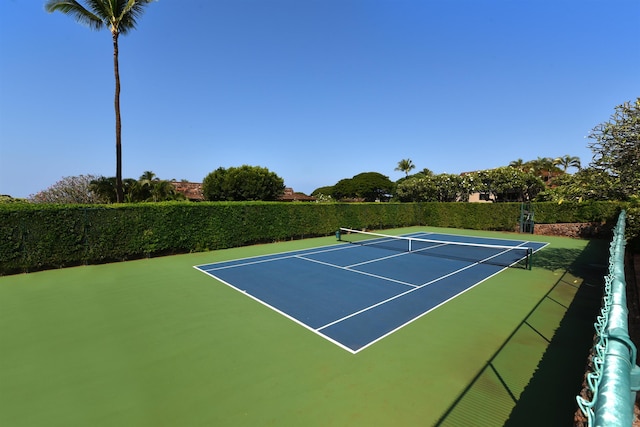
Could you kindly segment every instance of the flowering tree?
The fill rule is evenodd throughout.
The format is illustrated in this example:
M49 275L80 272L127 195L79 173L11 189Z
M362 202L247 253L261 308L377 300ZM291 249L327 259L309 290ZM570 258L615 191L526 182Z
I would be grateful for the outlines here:
M73 204L84 204L103 203L107 201L100 195L92 190L91 183L101 178L93 175L80 175L76 176L65 177L60 180L47 189L30 196L29 200L35 203L50 203Z
M626 102L615 107L615 113L611 116L609 121L598 125L591 131L589 138L595 140L589 146L594 155L590 167L610 175L612 179L618 180L620 192L623 198L640 197L640 97L633 102Z

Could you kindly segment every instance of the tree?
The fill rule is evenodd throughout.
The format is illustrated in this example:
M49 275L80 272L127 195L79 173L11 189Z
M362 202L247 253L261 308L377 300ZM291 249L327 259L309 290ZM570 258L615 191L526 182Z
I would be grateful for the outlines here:
M524 164L522 168L523 171L531 173L541 178L544 182L548 182L555 176L562 172L554 163L553 159L549 157L539 157L535 160L529 161Z
M539 201L552 201L560 203L566 201L578 202L590 200L601 201L624 199L624 195L620 191L619 180L604 171L593 168L584 168L572 175L564 174L554 179L554 187L540 193L536 200Z
M393 188L393 183L385 176L376 172L366 172L357 175L351 178L346 178L339 181L333 186L331 195L334 199L339 200L352 199L360 201L374 201L384 199L389 193L388 191Z
M415 168L415 166L412 161L411 159L402 159L402 160L398 162L398 166L393 170L400 171L401 171L405 173L405 177L408 177L410 171Z
M320 187L314 190L310 195L316 198L316 202L333 202L332 194L333 192L333 186L323 186L325 187Z
M396 197L402 202L418 202L435 201L435 197L436 189L431 176L424 176L415 174L418 175L410 177L397 184L396 189Z
M354 199L367 202L382 201L388 200L394 192L394 183L386 176L376 172L363 172L349 179L340 180L337 184L333 186L332 197L337 200L350 199Z
M13 198L12 196L8 195L0 195L0 204L24 204L29 202L25 199L19 198Z
M52 203L75 204L84 204L103 203L107 200L101 195L93 191L92 182L101 178L93 175L80 175L76 176L65 177L48 188L35 194L30 196L30 200L35 203Z
M115 95L114 100L116 144L116 202L124 202L124 195L122 177L121 121L120 104L120 95L119 56L118 39L120 34L125 35L136 27L137 19L143 14L145 7L154 0L86 0L87 8L74 0L48 0L45 5L46 11L50 13L57 11L72 16L80 23L88 25L92 30L99 30L107 26L111 32L113 43L114 73L115 79Z
M520 158L516 160L509 163L509 166L517 169L522 170L525 168L525 162Z
M249 201L254 200L273 201L278 199L284 193L284 180L274 173L263 167L244 165L240 167L232 167L227 169L220 167L206 176L203 181L202 189L205 199L211 201Z
M311 196L325 195L330 195L332 194L333 186L324 186L316 189L311 193Z
M90 183L90 187L91 191L98 195L105 203L117 203L116 178L114 177L100 177ZM133 195L138 184L135 179L128 178L122 180L124 200L131 202L137 201Z
M123 188L124 200L131 203L138 202L156 202L172 200L184 200L185 196L177 191L170 181L159 179L152 171L145 171L138 180L129 178L123 179ZM116 186L116 177L100 177L91 182L90 187L93 192L101 197L104 202L113 203L117 203Z
M455 202L459 200L462 192L462 185L463 178L459 175L442 173L431 177L435 185L436 191L436 199L440 202Z
M176 192L175 188L171 182L166 180L157 180L154 181L150 191L151 195L150 201L157 202L171 200L183 200L186 198L183 194Z
M160 182L161 182L154 172L150 171L145 171L139 178L136 183L135 186L131 189L132 197L135 201L158 201L153 199L152 194L155 186Z
M608 122L599 124L591 131L589 138L595 141L588 145L593 153L593 160L590 166L608 174L619 182L620 192L624 198L640 195L640 96L633 102L626 102L615 107L615 111Z
M514 167L509 166L493 169L480 171L469 174L468 180L473 181L472 191L486 193L494 196L496 202L513 201L526 201L533 200L545 187L544 183L540 177L531 172L524 172Z
M418 173L399 183L396 188L396 195L401 202L447 202L468 201L469 194L474 191L474 175L468 174L463 176L459 175L445 173L436 175L432 174L425 175Z
M580 158L575 156L571 156L567 154L561 157L555 158L552 163L556 166L561 166L565 174L569 168L574 167L580 170L581 166Z

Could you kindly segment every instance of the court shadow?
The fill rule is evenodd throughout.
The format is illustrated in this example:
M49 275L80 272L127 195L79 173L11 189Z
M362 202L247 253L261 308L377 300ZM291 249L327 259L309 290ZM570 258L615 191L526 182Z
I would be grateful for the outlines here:
M567 262L566 271L569 275L583 280L552 337L533 375L521 394L507 421L504 425L510 427L521 426L574 426L574 416L577 409L576 398L581 389L588 356L593 343L594 329L593 324L601 306L602 289L608 256L609 241L603 240L592 240L583 251L551 249L537 260L540 267L553 269L564 268L561 264ZM562 278L556 286L562 285Z
M594 329L593 324L600 308L602 295L602 286L607 267L609 242L605 240L591 240L583 250L549 248L534 254L533 266L560 272L559 279L518 326L454 403L441 417L436 426L460 425L460 420L467 422L481 415L496 422L492 425L501 425L509 427L536 426L572 426L577 407L576 398L581 389L588 356L593 343ZM526 362L539 351L541 355L539 361Z
M553 248L546 248L535 253L532 258L532 266L542 268L553 271L560 270L566 271L572 274L580 276L592 270L600 270L607 262L607 254L602 260L598 255L602 250L602 243L604 243L604 249L607 250L608 244L606 241L595 240L588 243L584 249Z

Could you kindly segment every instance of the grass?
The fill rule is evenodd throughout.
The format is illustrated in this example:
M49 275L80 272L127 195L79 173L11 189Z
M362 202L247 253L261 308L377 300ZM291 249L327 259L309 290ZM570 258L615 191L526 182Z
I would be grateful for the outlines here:
M13 426L275 426L328 426L499 425L536 420L521 413L544 398L545 378L566 384L563 395L553 397L567 402L555 417L564 420L574 405L588 346L555 346L566 350L554 355L552 345L581 289L588 285L589 266L606 262L606 251L589 250L590 241L526 235L552 244L535 258L533 271L508 269L360 353L352 355L293 322L194 269L194 265L335 243L333 236L210 252L0 277L0 425ZM517 239L523 235L420 227L424 230ZM584 328L588 337L589 310L583 310L580 321L569 321L570 328ZM397 234L419 230L410 228L394 230Z

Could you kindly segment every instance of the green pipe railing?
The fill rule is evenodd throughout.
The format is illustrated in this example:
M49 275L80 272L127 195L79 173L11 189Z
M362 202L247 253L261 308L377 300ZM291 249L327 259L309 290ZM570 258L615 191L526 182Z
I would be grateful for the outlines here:
M637 391L640 390L640 368L635 364L637 349L630 338L628 328L628 311L626 299L626 285L624 271L624 261L626 241L625 236L626 213L623 209L619 216L610 247L609 270L605 283L602 308L595 324L596 334L592 351L592 370L586 376L587 384L592 396L591 401L579 395L577 399L579 408L587 418L589 427L631 427L634 419L634 405Z

